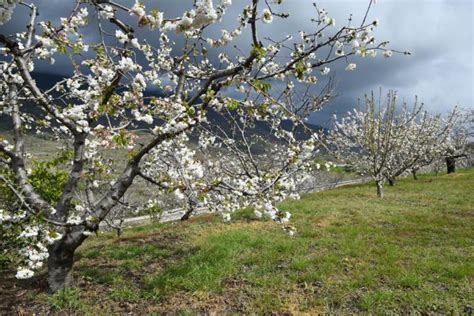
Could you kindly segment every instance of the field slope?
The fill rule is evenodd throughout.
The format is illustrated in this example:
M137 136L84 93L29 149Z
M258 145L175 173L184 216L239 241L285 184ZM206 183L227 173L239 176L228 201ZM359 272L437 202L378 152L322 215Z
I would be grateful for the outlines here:
M24 311L82 311L87 313L130 312L138 313L155 312L189 313L206 312L236 313L269 312L290 314L328 312L352 312L367 311L377 313L389 312L470 313L474 307L474 170L470 168L451 175L426 175L417 180L401 179L395 187L387 187L385 200L376 199L374 186L368 185L351 186L303 196L301 200L282 203L280 209L292 211L292 221L298 232L294 237L289 237L275 224L255 219L250 211L239 212L230 224L223 223L217 216L203 216L186 223L157 224L128 230L119 238L107 234L92 238L81 249L77 257L74 289L51 297L32 290L23 290L28 285L16 283L17 308Z

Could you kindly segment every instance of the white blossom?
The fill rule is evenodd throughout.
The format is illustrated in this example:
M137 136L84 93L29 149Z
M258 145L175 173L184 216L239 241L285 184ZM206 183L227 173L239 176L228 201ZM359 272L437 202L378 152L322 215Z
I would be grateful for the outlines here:
M14 276L18 279L26 279L30 278L34 275L34 271L33 271L30 269L22 267L20 267L17 271L16 275Z
M114 11L112 7L113 6L107 5L103 6L102 6L100 11L99 12L100 16L105 19L110 19L114 17Z
M223 221L225 222L229 222L231 221L231 217L230 213L222 213Z
M128 42L129 39L127 34L126 34L120 30L116 30L115 35L115 36L119 42L123 44L123 43Z
M0 3L0 25L1 25L9 21L14 10L16 5L19 1L15 0L2 0Z
M328 67L324 67L320 70L321 74L321 75L325 75L329 74L330 70L330 68Z
M354 63L350 63L346 66L345 70L348 71L352 71L356 69L356 64Z
M262 21L267 24L272 22L273 19L273 15L271 11L267 8L264 8L262 12Z

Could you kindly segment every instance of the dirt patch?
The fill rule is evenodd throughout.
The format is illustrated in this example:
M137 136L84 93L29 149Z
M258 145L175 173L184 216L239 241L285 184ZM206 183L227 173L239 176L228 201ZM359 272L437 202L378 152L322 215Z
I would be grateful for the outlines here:
M15 278L15 271L10 270L0 272L0 315L13 314L19 313L22 314L26 313L30 314L31 312L26 311L30 308L24 306L32 305L32 297L42 292L46 292L46 274L44 273L27 280L19 280Z
M199 314L203 313L208 314L247 314L251 313L251 307L248 305L249 299L248 295L238 287L233 288L226 288L222 294L203 294L206 296L202 296L199 292L192 295L182 293L178 293L161 301L158 306L151 306L146 310L149 312L170 313L175 313L185 311Z
M445 176L452 177L463 177L469 174L461 173L452 173L448 175Z
M206 214L201 214L197 216L194 216L185 221L182 222L184 223L198 223L202 222L206 223L210 222L218 217L218 215L214 213L210 213Z
M117 275L123 278L123 282L132 288L145 289L144 276L155 274L168 265L177 261L186 254L183 250L182 240L185 234L160 231L161 232L138 233L132 236L123 236L105 244L116 247L129 246L145 246L149 244L162 245L170 254L165 258L159 258L149 257L140 259L142 264L127 271L122 266L123 260L115 260L106 256L91 257L84 260L82 256L78 254L73 273L73 287L79 290L80 300L86 304L87 310L102 312L106 311L116 313L146 313L149 309L160 310L161 303L153 300L147 300L139 304L133 301L115 300L110 297L112 291L116 290L116 286L108 283L113 281L113 277L102 280L83 276L86 270L98 271L103 275ZM46 272L28 280L19 280L15 278L15 270L0 272L0 315L9 314L49 314L57 311L52 310L46 299L47 289ZM102 251L105 245L99 240L91 240L90 244L85 247L80 253L97 250ZM69 311L61 311L61 313L69 313ZM74 313L78 311L70 311Z
M474 218L474 209L472 210L471 210L464 212L459 212L455 214L461 217Z
M337 217L337 215L332 212L330 214L324 217L320 218L318 218L315 225L319 228L324 228L330 226L334 221Z
M182 236L177 234L167 233L164 231L158 231L160 232L148 233L146 232L134 234L133 236L122 236L114 240L111 244L124 244L132 242L137 243L147 243L151 241L161 243L167 245L171 243L175 243L182 240Z

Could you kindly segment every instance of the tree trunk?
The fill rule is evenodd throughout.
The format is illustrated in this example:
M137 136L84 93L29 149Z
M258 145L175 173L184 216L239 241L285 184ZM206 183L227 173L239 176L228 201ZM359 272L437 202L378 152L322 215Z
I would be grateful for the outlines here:
M189 219L193 212L193 209L189 209L191 210L187 210L185 214L182 216L180 220L183 221L185 221Z
M451 157L447 157L446 160L447 172L448 174L453 173L455 173L455 165L456 161L455 158Z
M72 281L72 269L74 258L74 249L69 249L62 247L60 242L59 246L55 246L51 248L49 252L48 265L48 282L49 290L54 293L70 286Z
M189 219L194 212L195 211L195 207L198 203L199 202L192 199L190 199L188 203L188 207L185 213L181 218L180 220L183 221L185 221Z
M388 182L390 186L394 186L396 182L396 181L395 177L390 177L389 179L388 177Z
M384 196L384 194L383 181L376 181L377 191L377 195L379 198L383 198Z
M417 170L412 170L413 179L416 180L418 180L417 174Z
M77 249L87 237L80 232L76 232L66 236L49 247L48 252L49 252L48 263L48 280L49 292L54 293L70 286L72 282L72 269L74 262L74 254Z

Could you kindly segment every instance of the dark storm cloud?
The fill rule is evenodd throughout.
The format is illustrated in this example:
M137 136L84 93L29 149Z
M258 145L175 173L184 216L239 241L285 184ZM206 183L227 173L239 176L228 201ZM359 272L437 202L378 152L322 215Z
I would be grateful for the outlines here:
M378 18L381 25L374 34L379 41L389 40L392 48L411 51L412 56L395 55L389 59L381 57L364 59L354 58L352 61L357 63L357 70L353 72L344 72L345 62L334 65L331 72L336 75L338 97L322 111L313 115L313 120L320 124L326 122L333 112L342 113L354 107L358 97L378 88L397 90L401 98L411 102L417 94L425 103L426 109L436 112L445 112L457 104L465 108L474 108L474 33L474 17L472 0L424 0L416 1L394 0L379 0L371 9L368 21ZM312 26L310 20L316 14L309 0L286 0L279 10L291 12L290 18L280 23L277 19L271 25L262 25L259 32L262 38L266 36L281 40L287 33L297 36L298 30L310 30ZM349 13L353 14L353 23L360 23L369 2L365 0L332 0L318 2L318 7L327 9L330 15L336 18L337 26L346 24ZM40 8L41 19L49 19L56 23L60 16L64 16L72 6L73 1L55 0L41 0L36 2ZM168 16L176 16L192 6L192 0L166 0L154 1L144 1L147 7L156 7ZM241 9L248 1L234 0L225 21L212 29L214 37L218 37L219 28L232 29L237 24L236 18ZM1 28L1 33L9 33L20 30L19 26L26 25L25 8L19 7L12 20ZM38 65L37 70L64 74L64 66L67 61L59 59L52 70L50 66ZM248 34L244 34L235 44L244 52L249 50ZM138 31L152 40L155 34L139 29ZM86 34L90 40L94 40L95 33L92 28ZM231 54L237 54L237 49L230 47L225 50ZM120 1L125 4L133 1Z

